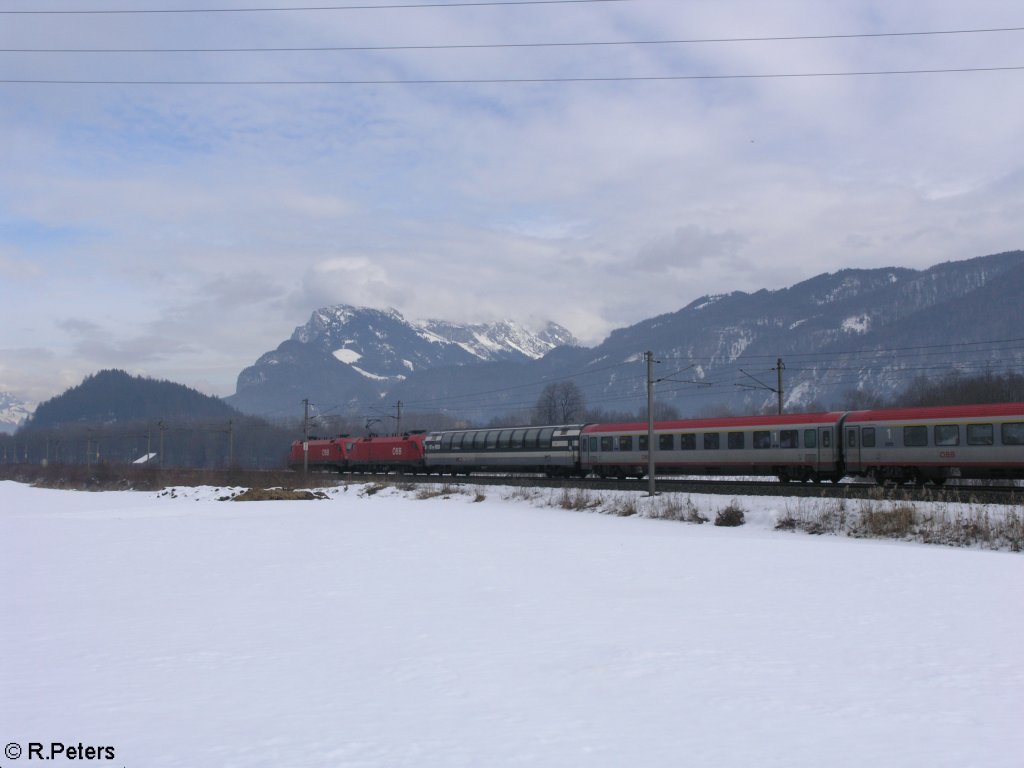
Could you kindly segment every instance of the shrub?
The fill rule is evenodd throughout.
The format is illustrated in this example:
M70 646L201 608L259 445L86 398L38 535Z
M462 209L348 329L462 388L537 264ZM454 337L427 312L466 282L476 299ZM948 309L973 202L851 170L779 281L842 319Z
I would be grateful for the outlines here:
M715 526L732 527L742 526L745 522L745 513L735 500L727 506L719 511L716 516L714 523Z

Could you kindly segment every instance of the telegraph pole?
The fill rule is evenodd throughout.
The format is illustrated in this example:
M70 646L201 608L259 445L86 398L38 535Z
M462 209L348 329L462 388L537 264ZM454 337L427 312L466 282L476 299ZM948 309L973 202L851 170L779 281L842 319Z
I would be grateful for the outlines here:
M162 471L164 464L164 434L166 427L162 419L158 421L159 437L159 467Z
M395 406L397 414L396 417L396 431L399 436L402 434L401 427L401 416L402 402L398 401Z
M777 371L777 385L778 407L778 413L780 416L783 412L783 376L782 372L786 368L781 357L777 359L776 373Z
M654 407L653 352L647 351L644 356L646 361L647 371L647 400L648 422L648 496L656 496L655 465L654 420Z
M309 440L309 411L310 403L307 397L302 401L304 405L303 432L303 471L304 475L308 475L308 462Z
M233 420L229 420L228 424L229 448L229 457L228 466L229 468L233 466Z

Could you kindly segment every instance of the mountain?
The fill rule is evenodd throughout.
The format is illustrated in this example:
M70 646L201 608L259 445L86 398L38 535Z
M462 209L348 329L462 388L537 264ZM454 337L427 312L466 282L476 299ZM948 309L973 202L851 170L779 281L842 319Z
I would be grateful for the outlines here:
M819 276L782 290L700 297L681 310L612 333L582 370L626 359L638 349L652 349L665 363L659 370L681 370L670 378L697 383L664 386L665 399L689 413L699 409L699 404L716 402L739 412L771 406L776 398L777 360L783 359L784 405L790 410L838 405L855 390L869 397L890 397L919 375L938 377L955 370L968 374L1019 368L1024 362L1022 346L996 342L1019 339L1019 298L1024 288L1024 252L1019 251L934 266L922 271L897 268L864 270L852 269ZM601 395L625 394L622 389L606 381Z
M56 397L42 403L17 432L15 449L18 460L55 462L62 464L128 464L148 455L164 466L278 468L283 464L289 442L297 436L293 428L276 427L257 417L244 415L221 400L173 382L132 375L120 370L102 370Z
M510 320L492 324L465 325L441 320L408 321L397 311L339 305L316 310L306 324L297 328L290 338L240 373L235 394L226 400L241 410L253 413L298 412L298 405L304 398L345 411L357 411L370 403L377 403L396 385L421 372L478 365L485 362L520 362L534 360L560 345L576 343L572 333L552 322L537 334Z
M645 350L655 354L656 400L685 416L726 411L742 413L775 408L781 359L784 408L788 410L840 407L858 399L864 402L893 396L919 376L938 378L955 371L968 374L1024 369L1024 346L1020 331L1020 296L1024 294L1024 251L1014 251L915 270L903 268L851 269L820 275L784 289L699 297L681 309L614 331L594 349L561 344L569 335L548 338L547 354L513 353L503 344L488 357L480 328L441 323L408 324L397 312L339 307L319 311L285 343L240 375L238 393L230 400L243 410L298 413L303 398L354 412L381 402L401 400L410 409L445 411L478 423L529 410L546 382L570 379L580 387L589 406L614 415L641 413L646 404Z
M0 433L12 434L32 413L34 409L34 404L22 400L7 392L0 392Z
M39 405L32 416L23 427L26 431L64 427L74 425L111 425L163 420L181 422L228 420L241 414L218 398L205 395L193 389L172 382L131 375L121 370L103 370L84 379L82 383Z

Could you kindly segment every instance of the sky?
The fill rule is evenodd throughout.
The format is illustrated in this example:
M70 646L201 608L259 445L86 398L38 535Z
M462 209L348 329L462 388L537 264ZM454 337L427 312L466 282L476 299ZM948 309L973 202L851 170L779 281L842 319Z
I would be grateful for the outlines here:
M1024 53L1024 11L1012 0L905 2L857 0L622 0L530 3L339 0L310 4L331 10L222 10L301 6L301 0L0 0L0 389L39 402L105 367L171 380L217 395L233 394L237 373L284 340L318 308L338 303L397 309L409 318L485 322L508 318L536 328L555 320L591 346L615 329L681 307L706 294L781 288L839 268L921 267L1024 247L1024 68ZM990 71L852 75L847 73L980 68ZM120 9L158 13L80 13Z

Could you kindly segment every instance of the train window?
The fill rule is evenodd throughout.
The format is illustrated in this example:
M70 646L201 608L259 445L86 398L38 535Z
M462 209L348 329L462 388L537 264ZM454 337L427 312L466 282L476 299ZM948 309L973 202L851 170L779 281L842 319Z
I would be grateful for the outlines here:
M472 436L466 433L458 433L453 438L452 446L453 450L461 450L464 448L468 449L471 444Z
M504 430L499 433L497 444L497 448L500 450L509 448L510 439L512 432L511 430Z
M779 435L779 448L799 448L799 430L780 430Z
M960 444L959 426L955 424L950 425L935 425L933 431L934 445L939 446L954 446Z
M499 435L499 431L489 431L486 436L485 449L492 449L496 448L497 444L497 440Z
M680 434L680 450L696 450L696 435L693 433Z
M510 448L520 448L524 447L524 440L525 430L514 430L511 437Z
M453 433L446 433L442 436L441 445L441 451L450 451L452 447Z
M848 448L857 448L857 430L854 428L847 430L847 444Z
M649 435L640 435L638 439L638 449L641 451L647 451L649 447Z
M814 429L806 429L804 432L804 447L808 449L817 447L816 432Z
M967 424L967 443L970 445L993 445L994 441L994 430L992 424Z
M528 449L536 448L539 429L531 429L526 431L524 441L524 447Z
M720 446L720 433L705 433L703 437L703 446L704 450L717 450Z
M538 448L543 449L550 449L552 446L552 439L554 431L554 428L545 428L540 431L538 438Z
M727 437L729 449L739 450L745 448L745 433L741 432L729 432Z
M671 434L659 434L658 446L659 450L666 451L670 451L675 449L675 436Z
M601 439L601 450L606 452L614 450L614 438L610 436L602 436Z
M633 451L633 437L628 435L623 435L618 437L618 451Z
M821 433L821 446L824 448L831 448L831 434L832 434L830 430L823 430Z
M1024 444L1024 422L1014 422L1012 423L1005 423L1001 425L1001 431L1002 443L1005 445L1020 445Z
M770 431L763 430L759 430L753 432L753 445L755 449L769 449L771 446L771 435Z
M598 437L589 437L589 450L592 452L596 452L598 449Z
M874 427L866 427L861 430L862 446L863 447L871 448L876 446L876 431Z
M927 445L927 426L905 426L903 429L903 440L904 446L911 447L919 447Z

